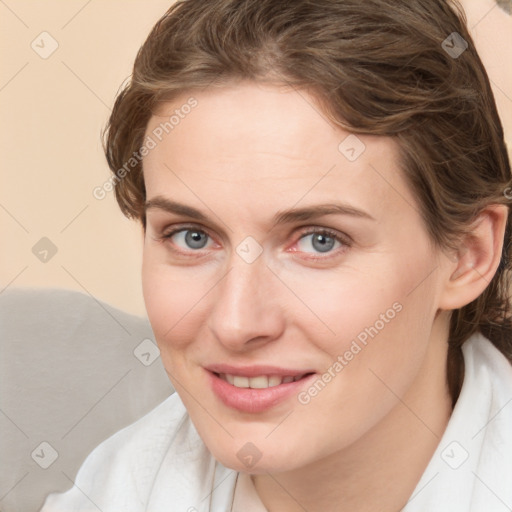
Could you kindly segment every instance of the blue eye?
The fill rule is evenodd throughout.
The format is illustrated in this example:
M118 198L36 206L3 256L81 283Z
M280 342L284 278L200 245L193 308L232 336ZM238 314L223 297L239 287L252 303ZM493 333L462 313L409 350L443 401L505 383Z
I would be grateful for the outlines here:
M179 247L186 250L191 249L193 250L202 249L206 247L209 241L211 241L209 235L203 231L196 229L180 229L182 230L177 230L165 236L165 238L171 239Z
M310 249L312 248L314 252L321 253L326 253L341 246L341 243L333 236L325 232L315 232L306 234L299 239L298 244L299 249L303 252L313 252Z
M350 239L346 239L337 233L316 228L318 230L303 233L297 241L296 246L297 250L304 253L314 255L333 253L338 249L344 246L348 248L351 246ZM177 252L188 253L196 252L202 254L198 251L209 248L216 245L213 239L202 229L191 226L191 227L179 227L161 237L170 241Z

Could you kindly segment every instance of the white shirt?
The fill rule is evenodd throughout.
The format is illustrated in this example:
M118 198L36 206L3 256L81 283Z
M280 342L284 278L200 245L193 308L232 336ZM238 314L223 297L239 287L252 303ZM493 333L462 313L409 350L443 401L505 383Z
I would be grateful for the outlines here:
M196 431L179 396L175 393L148 414L130 426L118 432L101 444L89 455L79 471L74 488L63 494L51 494L40 512L251 512L267 512L254 489L250 476L224 467L212 457ZM503 355L481 334L470 337L463 346L465 373L462 390L442 439L403 512L510 512L512 508L512 367Z

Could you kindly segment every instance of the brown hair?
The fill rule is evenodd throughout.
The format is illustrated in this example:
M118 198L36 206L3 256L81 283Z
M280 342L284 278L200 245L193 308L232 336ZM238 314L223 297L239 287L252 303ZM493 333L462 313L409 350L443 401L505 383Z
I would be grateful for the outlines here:
M312 92L330 121L355 133L391 136L398 141L404 175L419 202L423 218L433 241L441 247L454 247L484 206L507 203L504 191L510 184L511 174L501 124L487 75L466 27L466 20L460 5L443 0L186 0L175 3L155 26L137 55L131 79L118 95L105 132L105 154L114 176L143 144L148 121L159 105L182 93L244 80L285 84ZM470 304L452 313L449 337L448 384L454 404L460 391L464 372L461 346L471 334L480 331L512 361L512 325L508 292L511 221L509 211L504 248L499 269L483 294ZM145 228L143 167L140 161L116 183L115 194L124 215L140 220Z

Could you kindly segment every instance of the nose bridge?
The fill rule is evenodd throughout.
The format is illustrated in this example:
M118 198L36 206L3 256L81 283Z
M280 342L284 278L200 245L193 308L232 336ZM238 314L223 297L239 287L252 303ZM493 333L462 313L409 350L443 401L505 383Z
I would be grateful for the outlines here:
M237 254L234 253L230 263L230 269L224 279L218 284L214 297L214 303L209 321L209 327L220 342L233 348L240 348L248 342L256 339L268 341L278 336L282 330L284 320L281 316L280 308L276 307L276 298L272 291L275 278L267 267L264 258L260 257L249 263Z

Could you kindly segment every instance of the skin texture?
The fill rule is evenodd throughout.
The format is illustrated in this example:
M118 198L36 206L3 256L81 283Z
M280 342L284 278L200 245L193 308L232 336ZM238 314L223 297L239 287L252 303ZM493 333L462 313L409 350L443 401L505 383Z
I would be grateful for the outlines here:
M147 199L153 202L159 196L200 210L207 219L201 221L154 206L148 208L143 260L143 287L146 306L165 367L204 442L216 458L226 466L251 473L257 490L267 510L398 510L407 502L437 445L452 412L445 371L449 309L460 307L479 295L497 267L506 214L505 207L495 207L481 215L473 237L459 254L446 254L431 244L414 198L401 176L395 141L387 137L359 136L366 149L352 162L337 148L350 133L328 124L311 95L283 87L240 83L218 89L193 92L198 104L143 160ZM307 405L292 397L262 413L243 413L225 406L212 392L205 366L221 362L238 366L262 364L315 371L319 377L348 349L360 333L377 322L394 305L399 310ZM273 224L273 216L285 210L339 202L366 212L372 219L351 215L325 215L312 219ZM342 237L329 252L319 252L309 231L327 229ZM210 236L204 249L189 248L183 232L164 238L172 229L202 230ZM236 248L250 235L264 250L254 262L246 263ZM192 94L175 99L150 120L148 135ZM236 453L250 441L262 455L256 465L248 468Z

